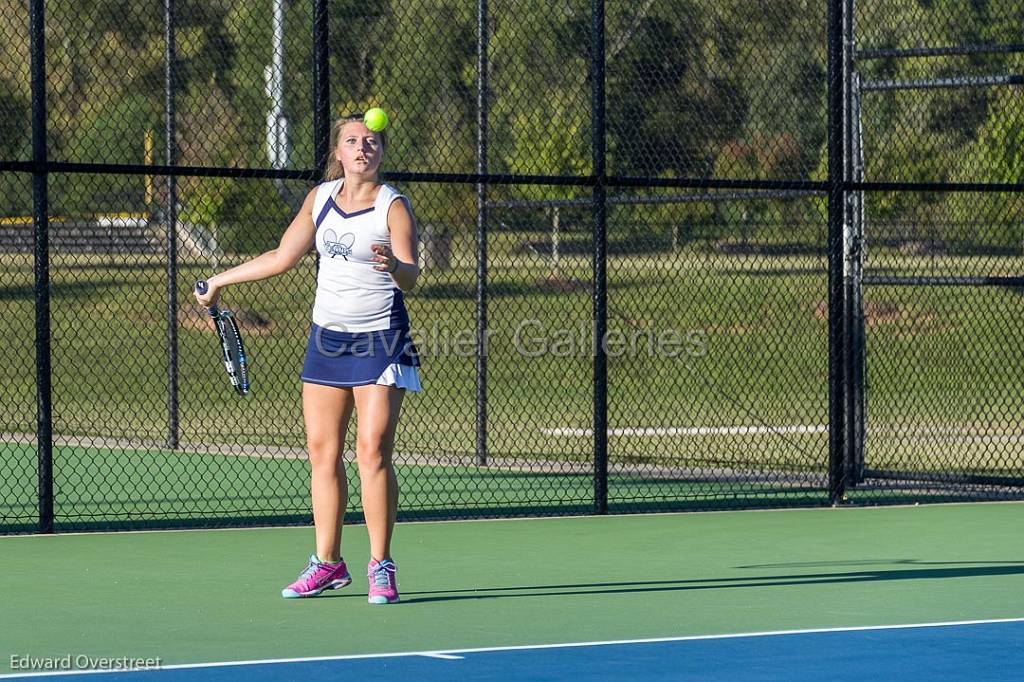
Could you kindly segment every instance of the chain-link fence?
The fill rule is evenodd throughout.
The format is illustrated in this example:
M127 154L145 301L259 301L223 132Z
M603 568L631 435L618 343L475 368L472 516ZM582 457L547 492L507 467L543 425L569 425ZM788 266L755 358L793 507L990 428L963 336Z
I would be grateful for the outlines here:
M1024 272L1024 35L1024 0L966 3L644 0L362 2L343 0L67 4L32 0L0 3L0 531L308 521L309 498L299 373L310 323L316 263L312 253L285 276L230 288L223 302L237 313L252 363L253 391L243 399L228 391L211 322L190 296L194 281L273 248L323 168L332 118L379 105L391 114L383 175L409 196L417 217L422 275L408 302L426 390L405 400L396 449L403 518L628 511L1024 497L1024 354L1020 347ZM359 515L358 477L353 475L352 515Z

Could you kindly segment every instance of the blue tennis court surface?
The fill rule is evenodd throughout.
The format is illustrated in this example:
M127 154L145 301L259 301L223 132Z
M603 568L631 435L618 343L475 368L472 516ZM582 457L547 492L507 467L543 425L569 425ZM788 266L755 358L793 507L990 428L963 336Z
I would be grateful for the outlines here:
M699 679L713 682L751 679L795 681L897 679L953 680L1013 680L1024 667L1024 619L1000 620L713 636L620 642L598 642L505 648L208 664L129 672L90 672L1 676L5 678L64 679L70 675L88 675L89 680L132 680L138 678L162 682L189 680L244 682L322 679L369 680L416 680L422 682L496 680L624 680Z

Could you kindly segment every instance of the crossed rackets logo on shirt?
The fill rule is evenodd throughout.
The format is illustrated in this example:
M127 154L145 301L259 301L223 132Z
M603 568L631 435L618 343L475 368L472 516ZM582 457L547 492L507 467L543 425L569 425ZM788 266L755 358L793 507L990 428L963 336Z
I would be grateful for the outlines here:
M352 246L356 236L352 233L345 233L339 239L333 230L326 230L323 237L324 241L325 251L333 258L338 255L342 256L346 260L348 260L348 256L352 254Z

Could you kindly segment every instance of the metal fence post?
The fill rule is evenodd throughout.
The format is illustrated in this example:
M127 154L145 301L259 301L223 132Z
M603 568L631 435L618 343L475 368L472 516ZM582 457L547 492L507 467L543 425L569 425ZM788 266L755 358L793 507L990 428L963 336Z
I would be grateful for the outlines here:
M29 8L30 12L31 90L33 169L32 180L34 237L35 348L36 358L38 496L39 533L52 533L54 529L51 354L48 200L47 100L46 95L45 42L45 0L31 0Z
M845 342L844 335L843 241L844 201L843 174L844 170L843 61L843 0L828 0L828 32L827 69L828 104L828 302L829 391L828 401L829 423L829 451L828 486L830 502L834 505L841 501L845 492L844 465L846 387L844 354Z
M177 309L177 239L176 235L177 213L176 175L169 173L167 177L167 201L166 220L167 242L167 355L168 401L167 448L174 449L178 447L179 433ZM165 143L166 165L173 166L177 163L176 144L176 122L175 99L176 79L175 64L176 60L174 0L165 0Z
M487 446L487 355L488 351L487 302L487 185L478 181L476 188L477 215L476 230L476 449L476 457L478 465L485 465L488 459ZM488 0L477 0L477 134L476 165L477 173L484 176L487 172L488 98Z
M328 47L329 31L327 0L313 0L313 22L312 29L313 51L313 132L314 166L316 178L321 178L329 152L331 122L329 74L329 51ZM318 250L315 257L315 272L318 277L320 263L320 255Z
M606 514L608 510L607 379L607 359L604 342L607 326L607 290L606 271L607 249L606 164L605 77L605 0L591 0L591 69L592 171L595 181L592 206L593 234L593 269L594 363L593 367L594 501L594 511L598 514Z
M312 29L313 51L313 134L314 168L321 173L327 161L331 120L330 112L329 59L328 43L329 33L327 6L326 0L313 0L313 22Z

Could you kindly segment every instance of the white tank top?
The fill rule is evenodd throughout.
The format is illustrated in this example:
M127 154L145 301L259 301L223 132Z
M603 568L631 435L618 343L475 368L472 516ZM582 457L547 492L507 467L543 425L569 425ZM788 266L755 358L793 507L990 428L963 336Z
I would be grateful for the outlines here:
M313 324L338 331L359 332L410 328L403 296L389 273L376 271L371 245L375 243L390 244L387 216L392 201L404 197L388 184L381 184L373 206L347 215L334 201L343 183L342 179L321 183L317 188L313 209L313 217L316 225L315 242L320 258L316 295L312 314Z

